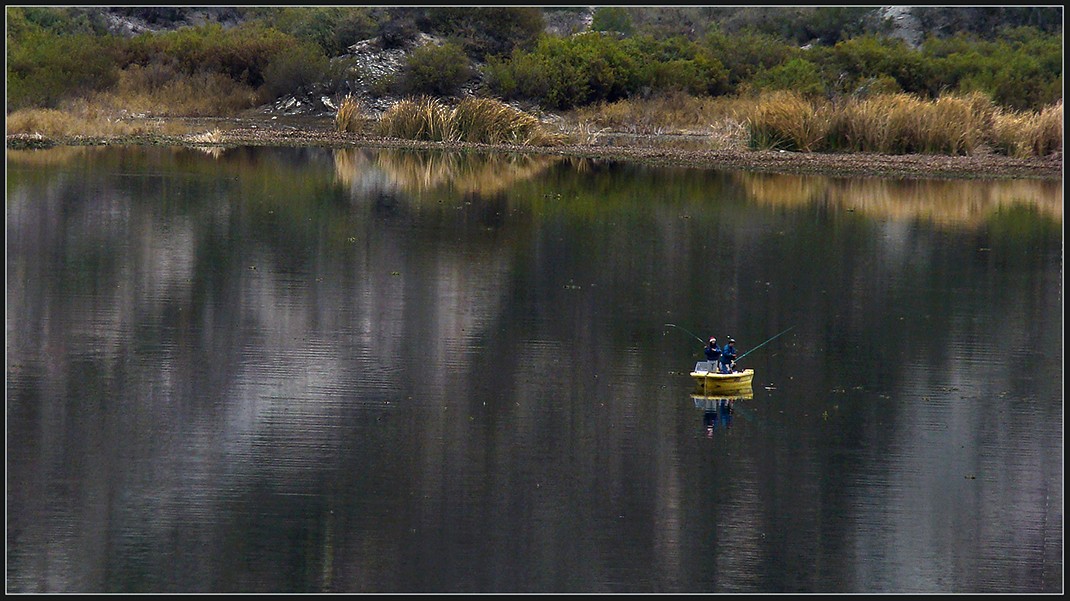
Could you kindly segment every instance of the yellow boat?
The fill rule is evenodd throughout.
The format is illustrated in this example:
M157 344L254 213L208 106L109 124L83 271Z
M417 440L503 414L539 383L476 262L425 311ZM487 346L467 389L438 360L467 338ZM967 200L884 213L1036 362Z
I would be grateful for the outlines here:
M746 394L752 394L752 382L755 370L751 369L729 373L719 373L712 362L700 361L696 365L694 370L690 374L696 385L696 393L708 396L738 396Z

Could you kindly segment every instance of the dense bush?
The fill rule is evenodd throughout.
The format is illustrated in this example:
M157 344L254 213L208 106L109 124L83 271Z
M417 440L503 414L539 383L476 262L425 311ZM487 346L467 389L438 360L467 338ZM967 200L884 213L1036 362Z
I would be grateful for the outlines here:
M507 98L533 98L549 108L566 109L596 102L610 102L640 93L646 94L681 90L696 94L714 94L724 91L728 75L723 65L706 49L682 37L659 41L648 36L620 39L612 35L589 33L568 38L543 37L532 52L515 51L508 59L490 59L485 69L487 84L492 92Z
M311 86L328 81L329 60L322 53L319 47L310 43L301 43L287 52L279 53L263 68L263 88L268 97L273 99L289 93L296 93L307 89Z
M931 89L938 87L962 92L981 91L989 93L998 104L1021 110L1049 105L1062 98L1062 64L1063 56L1061 35L1045 34L1034 28L1024 27L1004 31L1004 37L998 40L988 41L963 34L944 39L931 38L923 44L920 54L930 66Z
M118 78L118 39L86 34L63 35L37 28L32 28L23 33L17 43L11 44L9 35L7 66L7 107L8 111L26 107L55 108L61 101L113 86Z
M599 7L594 10L590 27L592 31L617 32L626 35L632 34L634 30L631 18L627 9L617 6L611 6L607 7Z
M545 26L545 20L540 9L532 7L477 7L439 8L426 8L426 14L416 21L427 31L435 35L453 40L474 60L481 61L492 55L507 55L515 49L528 50L534 47Z
M326 6L328 7L263 7L255 9L257 14L262 16L265 24L301 40L316 43L325 55L331 57L343 54L349 46L359 41L373 37L378 32L378 25L374 19L370 9L365 7Z
M754 88L761 91L778 90L792 90L804 96L822 95L826 93L825 83L816 65L802 58L794 58L781 65L758 72L754 78Z
M713 28L703 40L703 44L727 69L726 93L738 92L742 84L752 79L756 73L773 68L801 55L801 50L771 35L752 31L739 32L730 35L718 28Z
M162 56L172 59L183 73L211 72L224 74L241 83L259 87L265 83L265 68L283 54L296 51L300 43L292 36L256 23L252 23L228 29L216 24L184 28L164 33L138 35L129 42L127 62L145 65Z
M424 95L447 96L456 94L464 84L470 80L473 74L470 61L461 47L453 43L445 43L440 46L429 44L413 49L407 57L401 76L402 93L409 95Z
M872 35L865 35L838 43L831 48L823 47L812 48L806 52L808 59L821 66L826 80L834 93L852 94L874 79L883 77L892 78L903 91L928 96L936 95L940 90L928 87L932 80L929 74L931 66L920 53L911 49L903 40Z

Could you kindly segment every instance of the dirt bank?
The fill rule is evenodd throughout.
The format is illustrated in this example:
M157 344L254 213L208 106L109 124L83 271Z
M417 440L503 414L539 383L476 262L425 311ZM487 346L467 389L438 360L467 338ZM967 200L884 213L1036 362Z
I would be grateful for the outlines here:
M971 156L921 155L887 155L868 153L827 154L774 151L729 151L704 148L702 138L666 141L665 137L632 137L627 144L571 144L543 147L424 142L370 137L365 135L336 132L328 121L306 122L300 125L276 120L230 120L220 127L225 120L206 120L186 123L190 129L202 133L179 135L145 134L128 136L43 138L38 136L7 136L7 148L37 148L58 145L91 145L268 146L294 146L447 149L465 149L472 151L531 153L630 161L653 165L750 170L764 172L919 178L1027 178L1062 179L1063 166L1061 153L1042 158L1017 159L988 153Z

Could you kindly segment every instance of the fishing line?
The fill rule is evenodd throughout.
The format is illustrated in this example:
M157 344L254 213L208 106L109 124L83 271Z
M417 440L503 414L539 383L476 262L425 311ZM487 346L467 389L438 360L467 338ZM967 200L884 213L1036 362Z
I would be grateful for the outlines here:
M675 324L670 323L666 323L665 326L668 327L674 327L679 329L687 333L693 337L701 343L707 343L699 337L693 333L682 327Z

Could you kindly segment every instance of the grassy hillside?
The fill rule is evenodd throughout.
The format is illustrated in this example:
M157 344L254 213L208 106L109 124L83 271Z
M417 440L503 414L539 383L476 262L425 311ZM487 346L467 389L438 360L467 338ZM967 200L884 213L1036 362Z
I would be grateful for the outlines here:
M389 104L408 98L437 98L454 105L461 97L484 97L560 112L628 113L621 106L718 105L721 114L747 124L750 145L790 146L785 133L766 127L775 120L768 107L777 107L789 121L813 113L824 121L881 107L957 105L989 108L943 113L964 123L940 125L949 133L961 126L993 129L996 114L1018 123L1049 123L1054 106L1062 113L1062 7L898 7L893 11L869 7L575 7L222 7L208 8L136 7L7 7L7 103L10 123L41 123L59 113L101 123L123 116L226 116L289 99L288 105L311 106L310 98L334 109L346 98ZM828 134L826 146L854 149L857 141ZM971 145L960 141L936 146L958 152ZM998 148L1026 148L1027 142L988 143ZM703 111L691 111L692 122L707 119ZM903 141L901 148L933 145ZM723 109L740 104L747 110Z

